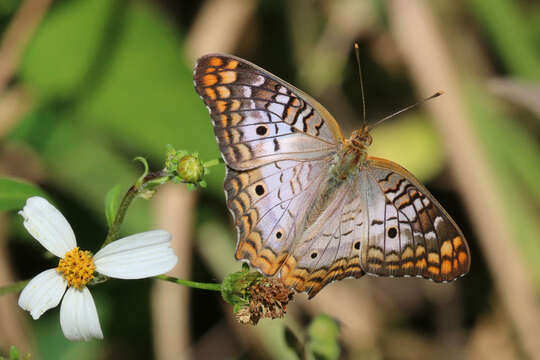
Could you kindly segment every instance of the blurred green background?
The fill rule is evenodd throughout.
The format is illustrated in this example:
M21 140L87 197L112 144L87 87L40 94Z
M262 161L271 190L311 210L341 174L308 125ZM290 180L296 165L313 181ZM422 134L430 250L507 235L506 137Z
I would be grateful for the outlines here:
M142 170L132 159L144 155L154 171L162 167L167 143L179 149L199 152L204 161L220 157L207 111L192 87L192 69L197 57L210 52L229 52L255 63L316 97L337 119L346 134L361 125L361 93L352 43L359 42L369 123L442 89L446 95L383 124L373 132L372 153L403 165L425 183L462 228L471 248L472 272L452 284L440 285L417 279L383 279L366 277L329 285L311 301L301 294L285 320L265 320L255 328L234 324L231 307L222 302L218 293L179 290L173 285L157 287L152 281L111 281L93 289L105 339L86 343L69 343L60 332L58 308L48 312L36 322L16 306L16 296L0 297L0 355L7 354L12 343L39 359L261 359L297 358L285 341L285 325L306 342L315 337L306 327L314 315L325 313L339 322L340 359L479 358L534 358L538 356L540 268L540 2L524 0L467 0L463 2L407 0L310 0L288 1L208 0L204 1L144 0L4 0L0 2L0 176L25 180L38 185L68 218L82 247L96 251L107 232L103 208L105 193L116 184L127 190ZM138 199L127 215L123 234L183 224L170 232L179 235L180 276L200 281L218 281L228 272L240 269L233 259L235 234L222 192L223 165L211 169L207 189L190 193L176 189L148 202ZM36 242L27 235L15 210L0 215L0 285L28 278L53 265Z

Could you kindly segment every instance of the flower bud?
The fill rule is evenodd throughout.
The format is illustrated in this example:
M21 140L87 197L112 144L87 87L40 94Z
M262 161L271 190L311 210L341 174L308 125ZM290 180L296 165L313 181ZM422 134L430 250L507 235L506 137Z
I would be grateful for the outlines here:
M194 153L196 154L191 155L187 155L181 158L178 162L177 171L178 175L184 182L191 183L195 184L201 181L204 174L204 168L203 164L200 159L198 154Z

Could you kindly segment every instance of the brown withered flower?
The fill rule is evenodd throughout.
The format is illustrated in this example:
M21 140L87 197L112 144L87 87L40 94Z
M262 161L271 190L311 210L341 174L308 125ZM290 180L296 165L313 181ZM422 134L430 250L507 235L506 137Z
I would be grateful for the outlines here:
M258 271L251 271L247 264L243 264L242 270L231 273L225 277L221 285L221 293L224 300L228 303L232 305L236 320L241 323L255 325L263 318L280 318L285 315L288 303L293 299L294 294L293 290L286 286L278 278L267 278Z
M261 318L269 318L274 319L283 317L286 312L288 302L292 300L294 295L293 291L282 283L279 279L273 278L266 278L252 285L247 289L251 298L249 306L244 307L238 311L236 318L240 323L256 325Z

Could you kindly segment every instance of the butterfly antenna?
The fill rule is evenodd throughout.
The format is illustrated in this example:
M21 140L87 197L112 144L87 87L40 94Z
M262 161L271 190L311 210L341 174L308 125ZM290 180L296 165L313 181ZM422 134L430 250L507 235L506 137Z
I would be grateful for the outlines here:
M379 120L369 127L369 130L371 130L377 126L381 123L387 120L397 116L404 112L413 108L427 101L435 98L445 93L442 91L438 91L432 95L417 102L398 111Z
M361 91L362 101L362 112L363 128L365 129L367 128L366 117L366 112L365 95L363 83L363 79L361 66L359 52L359 46L357 42L355 42L354 45L355 53L358 67L358 71L360 80Z

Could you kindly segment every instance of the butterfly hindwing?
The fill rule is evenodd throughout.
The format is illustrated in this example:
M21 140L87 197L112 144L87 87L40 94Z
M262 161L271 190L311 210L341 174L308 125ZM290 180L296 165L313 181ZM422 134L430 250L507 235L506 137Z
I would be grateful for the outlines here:
M229 167L239 170L246 170L276 161L289 159L300 160L307 160L323 158L334 151L342 136L336 122L320 104L289 84L253 64L241 59L227 55L212 54L200 57L195 68L194 77L195 88L209 109L213 122L215 134L223 157Z
M387 160L371 158L366 169L367 179L360 185L364 194L369 211L365 219L368 225L365 240L362 244L361 261L363 270L368 273L385 276L417 276L431 279L437 282L450 281L468 272L470 265L470 254L462 232L442 207L426 189L408 172L398 165Z
M280 275L285 284L300 292L305 291L311 299L325 286L329 283L349 277L360 278L364 273L360 266L360 243L363 224L361 207L362 203L360 197L350 196L353 192L351 183L343 183L331 195L326 206L316 221L310 223L308 218L303 233L298 242L294 244L290 251L290 255L285 262L281 269Z
M238 240L235 258L248 260L252 265L260 269L265 275L274 275L287 257L291 247L298 234L298 225L302 220L306 210L306 204L310 203L317 192L326 172L328 161L301 161L283 160L264 165L248 171L239 171L228 168L224 186L227 199L227 204L233 215L238 233Z

